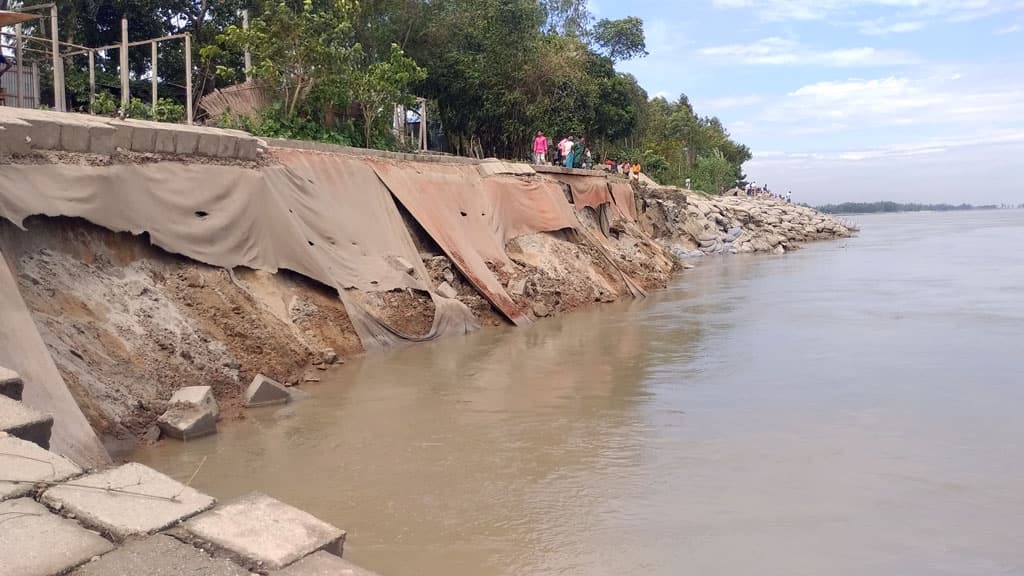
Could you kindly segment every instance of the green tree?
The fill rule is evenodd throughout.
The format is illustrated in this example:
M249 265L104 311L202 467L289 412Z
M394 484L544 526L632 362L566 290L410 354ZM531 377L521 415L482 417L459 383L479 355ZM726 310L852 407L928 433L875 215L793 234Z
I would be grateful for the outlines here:
M237 26L230 26L218 37L222 43L237 50L248 48L252 55L254 76L265 80L271 85L277 87L286 115L293 115L302 97L315 89L331 89L323 84L344 76L351 62L351 22L356 6L353 0L304 0L300 3L283 0L268 0L261 15L251 21L249 31ZM221 67L220 72L230 74L231 70Z
M375 62L356 68L347 80L354 100L360 104L364 121L364 146L371 147L374 122L378 115L397 104L411 105L412 97L409 91L410 86L425 79L427 74L425 69L418 66L415 61L407 57L397 44L392 44L387 59Z
M592 33L593 41L602 53L613 61L629 60L641 56L647 56L644 28L642 19L634 16L616 20L602 19L595 24Z

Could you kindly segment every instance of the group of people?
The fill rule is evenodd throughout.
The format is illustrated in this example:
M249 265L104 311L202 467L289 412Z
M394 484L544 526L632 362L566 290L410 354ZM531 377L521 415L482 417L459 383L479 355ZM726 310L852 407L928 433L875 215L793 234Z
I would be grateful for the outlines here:
M571 168L594 169L593 155L584 137L567 136L554 145L553 165ZM543 132L538 130L532 148L532 160L535 165L546 165L551 144ZM638 180L641 169L639 163L619 162L608 158L604 163L608 170L613 173L619 173Z
M738 196L742 193L749 197L780 200L787 202L791 202L791 191L787 191L785 195L778 193L771 192L767 184L759 185L755 182L745 184L745 188L734 188L730 191L733 196Z
M553 164L570 168L593 169L593 157L584 137L566 136L554 146L554 157ZM550 143L542 131L538 131L533 144L533 163L537 165L547 164Z

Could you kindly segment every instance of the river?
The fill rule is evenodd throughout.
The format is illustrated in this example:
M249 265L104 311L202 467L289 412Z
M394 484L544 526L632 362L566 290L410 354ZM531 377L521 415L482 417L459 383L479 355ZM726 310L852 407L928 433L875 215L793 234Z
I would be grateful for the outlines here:
M647 300L601 306L519 329L499 329L351 360L320 383L303 387L312 397L283 407L253 411L244 421L223 423L219 435L185 444L168 441L135 457L184 481L208 457L192 485L222 499L259 489L349 530L345 556L386 576L469 576L675 574L772 575L1024 575L1024 210L863 216L858 238L817 244L784 256L711 257Z

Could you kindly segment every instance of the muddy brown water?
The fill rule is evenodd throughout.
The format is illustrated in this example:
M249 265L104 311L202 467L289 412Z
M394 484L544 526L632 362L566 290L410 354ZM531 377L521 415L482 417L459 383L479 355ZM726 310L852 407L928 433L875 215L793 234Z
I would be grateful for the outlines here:
M519 329L501 329L357 359L305 389L312 397L285 407L254 412L244 421L224 424L219 435L186 444L171 442L137 454L137 459L184 480L208 457L193 485L222 499L259 489L349 530L346 556L385 575L659 574L808 575L916 574L981 575L1024 573L1024 237L1024 211L858 216L863 231L857 239L819 244L789 255L711 258L644 302L608 305Z

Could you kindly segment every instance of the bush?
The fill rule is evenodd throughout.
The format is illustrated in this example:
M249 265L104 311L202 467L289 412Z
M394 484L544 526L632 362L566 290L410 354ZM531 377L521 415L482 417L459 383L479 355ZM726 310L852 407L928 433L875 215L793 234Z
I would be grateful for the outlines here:
M131 98L125 110L125 115L127 118L140 119L145 119L147 120L152 118L152 109L140 99L136 98Z
M185 107L172 99L164 98L160 98L152 112L153 119L162 122L181 123L185 118Z
M118 109L118 102L112 94L108 92L101 92L96 94L92 107L92 113L101 116L111 116L115 115Z
M275 105L265 110L256 117L245 116L226 113L218 119L218 126L222 128L242 129L258 136L273 138L320 141L350 147L358 138L355 126L350 122L346 122L339 128L331 127L297 114L287 115L282 105Z

